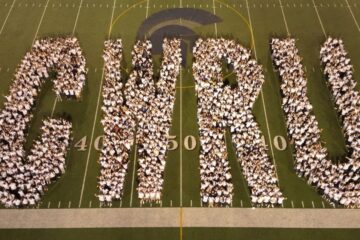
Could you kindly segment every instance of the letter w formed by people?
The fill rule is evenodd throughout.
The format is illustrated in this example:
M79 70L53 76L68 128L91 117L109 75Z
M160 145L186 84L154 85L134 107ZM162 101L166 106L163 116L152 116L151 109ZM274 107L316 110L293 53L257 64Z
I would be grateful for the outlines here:
M100 196L99 201L109 203L114 199L121 199L123 194L125 178L128 166L130 152L136 138L135 149L138 155L138 166L137 173L139 185L137 189L139 199L143 201L160 201L163 187L163 173L164 173L169 131L171 124L176 92L176 80L180 71L181 57L180 40L176 39L170 40L164 39L163 46L163 57L159 80L155 83L153 76L153 65L151 53L152 46L150 41L139 41L135 44L132 54L132 62L133 70L125 85L121 78L122 40L106 40L104 54L105 67L104 74L105 80L102 92L103 98L103 104L102 109L103 113L102 123L104 130L104 137L103 146L100 158L101 170L99 181Z

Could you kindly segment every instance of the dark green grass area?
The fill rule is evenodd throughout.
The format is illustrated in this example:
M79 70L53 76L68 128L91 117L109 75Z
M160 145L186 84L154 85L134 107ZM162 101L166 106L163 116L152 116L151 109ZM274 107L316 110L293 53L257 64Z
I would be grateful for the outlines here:
M284 114L281 108L280 80L272 65L269 42L272 37L286 37L287 33L284 20L278 0L248 0L249 10L245 0L215 0L215 14L223 20L219 23L202 26L194 25L192 30L202 37L223 37L235 39L244 46L252 49L253 56L264 68L265 82L252 111L264 136L270 159L276 166L281 188L286 198L284 207L311 208L330 207L313 188L295 174L293 167L293 150L288 138ZM72 119L74 140L67 157L67 172L52 185L42 199L41 208L57 208L98 207L97 192L97 178L99 174L99 151L94 147L103 133L101 123L101 110L96 111L101 105L102 99L98 98L101 88L103 61L101 57L104 42L108 36L114 0L83 0L74 35L78 38L87 61L88 72L86 85L80 101L63 99L57 103L54 113L54 117L68 116ZM174 137L178 145L177 149L167 152L167 161L162 206L187 207L201 205L199 193L200 181L198 156L200 151L197 118L197 100L192 73L192 50L187 48L186 65L182 69L182 78L177 81L176 98L170 135ZM322 129L322 139L329 152L329 157L334 161L342 160L347 152L340 121L336 112L320 65L319 52L321 45L325 40L312 0L282 0L283 8L290 34L297 39L297 45L307 70L309 95L317 119ZM72 0L49 0L45 13L44 7L47 0L17 0L0 36L0 95L7 94L15 69L24 55L30 48L36 33L38 38L72 35L80 1ZM150 0L147 12L147 1L116 0L113 18L116 22L112 28L110 38L122 38L124 47L123 79L125 83L131 68L131 52L138 29L146 17L163 10L179 6L179 0ZM360 80L360 50L358 46L360 34L350 14L344 0L317 0L317 6L326 32L330 35L343 38L355 69L355 79ZM54 105L55 95L52 91L52 84L49 80L44 86L37 101L32 122L29 127L29 135L26 149L30 149L33 139L38 137L42 120L50 116ZM226 137L228 153L235 190L233 207L250 207L249 192L228 133ZM140 207L136 189L137 184L134 148L130 157L123 200L114 202L112 207ZM182 0L182 6L198 8L213 13L213 1L201 0L196 1ZM8 14L12 0L0 0L0 28ZM360 18L360 4L355 0L348 0L355 16ZM283 137L287 145L285 149L277 149L274 144L274 137ZM224 74L231 85L234 81L230 69L224 66ZM161 56L154 56L155 75L158 75ZM185 142L195 144L191 150L186 150ZM82 149L74 146L81 140L83 145ZM0 107L3 107L4 98L0 98ZM196 142L190 142L194 136ZM155 204L150 207L161 207Z
M252 240L312 240L323 239L334 240L357 239L356 236L360 233L359 229L342 230L334 229L270 229L248 228L218 228L214 229L204 228L183 228L184 235L184 239L196 239L219 240L241 239Z
M240 239L253 240L316 240L320 239L335 240L355 240L360 233L360 229L348 229L344 230L336 229L274 229L242 228L182 228L182 240L236 240ZM24 229L0 230L0 240L44 240L46 239L61 240L65 239L70 240L100 240L104 239L109 240L129 239L138 240L161 240L165 239L170 240L175 240L180 239L181 230L178 228L123 228L121 229L40 229L32 230Z

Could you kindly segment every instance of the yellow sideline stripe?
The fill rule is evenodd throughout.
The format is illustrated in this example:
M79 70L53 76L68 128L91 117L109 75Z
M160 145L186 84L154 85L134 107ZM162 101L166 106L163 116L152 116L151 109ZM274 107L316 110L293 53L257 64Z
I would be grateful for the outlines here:
M183 209L184 208L180 207L180 214L179 219L180 217L179 221L180 219L179 223L180 221L179 225L180 223L180 230L179 228L180 232L179 230L180 238L178 239L182 240L183 238Z

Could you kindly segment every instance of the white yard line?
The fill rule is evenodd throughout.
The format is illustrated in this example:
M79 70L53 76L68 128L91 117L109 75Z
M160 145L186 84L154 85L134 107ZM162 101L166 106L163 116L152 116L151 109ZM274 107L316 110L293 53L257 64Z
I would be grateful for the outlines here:
M355 24L359 32L360 32L360 29L357 19L356 19L354 14L348 1L349 0L345 0L346 3L349 10L351 14Z
M276 175L278 180L278 184L280 187L280 182L278 177L277 166L275 155L273 149L272 137L270 131L267 113L266 107L264 99L263 89L261 89L261 95L263 108L265 117L267 130L269 138L270 147L273 159L275 170ZM251 31L252 39L254 39L253 29L250 11L249 9L248 0L246 0L247 9ZM254 52L256 60L257 60L257 54L255 44L255 39L254 42Z
M103 83L104 71L103 69L102 73L100 85L100 88L98 98L97 105L94 118L92 130L90 142L89 148L87 156L86 164L84 174L80 196L79 203L79 207L81 207L82 199L85 185L87 173L89 160L91 155L92 144L93 140L96 123L96 121L98 113L98 108L100 100L101 92L101 87ZM117 0L113 0L115 1Z
M217 39L218 34L217 25L216 21L214 24L215 30L215 35ZM216 13L215 0L213 0L213 14L216 15Z
M47 9L49 1L50 0L47 0L46 3L46 4L43 11L39 24L38 23L37 29L35 35L33 39L32 45L34 45L36 39L40 28L42 22L45 15L45 13Z
M51 114L51 116L52 118L55 111L58 100L58 98L60 97L56 96L53 104Z
M94 115L94 119L93 123L91 136L89 148L88 152L84 174L81 191L80 195L79 204L78 206L81 207L82 200L83 196L84 188L86 180L87 173L89 161L91 155L91 151L93 142L94 135L96 123L101 96L101 92L103 83L104 75L104 68L103 66L102 73L99 89L97 103L96 110ZM116 0L114 0L113 5L111 19L109 25L109 31L108 38L110 38L110 31L113 20L114 13L116 2Z
M130 203L130 207L132 207L133 196L134 188L135 173L137 158L137 143L135 140L134 146L135 144L134 148L135 146L134 153L134 161L133 166L132 181L131 190ZM134 134L136 135L136 131Z
M290 33L287 22L284 11L283 6L281 0L279 0L279 2L282 13L283 18L285 25L288 37L289 35L290 37Z
M180 0L179 5L181 9L183 7L182 2L182 0Z
M148 18L149 10L149 4L150 0L147 0L146 13L146 18Z
M84 0L80 0L80 5L79 5L75 21L72 32L72 36L76 35L75 34L75 32L78 20L80 13L81 8L83 1ZM51 117L53 117L56 107L58 101L58 97L56 97L54 101L51 113Z
M0 35L1 35L6 24L11 12L12 12L12 10L15 4L16 0L14 0L10 8L4 21L0 30Z
M182 100L182 67L180 67L180 135L179 139L180 151L180 207L182 207L183 197L182 198L183 192L183 178L182 180L183 171L182 167L183 161L183 151L182 147L183 143L183 132L182 134L183 128L182 124L183 118L182 119L183 112L182 107L183 105Z
M327 37L327 35L321 19L316 5L314 0L312 0L314 9L315 9L316 13L322 29L324 36Z
M83 1L84 0L80 0L80 5L79 5L75 21L72 32L72 36L74 36L78 20L80 14L81 8Z

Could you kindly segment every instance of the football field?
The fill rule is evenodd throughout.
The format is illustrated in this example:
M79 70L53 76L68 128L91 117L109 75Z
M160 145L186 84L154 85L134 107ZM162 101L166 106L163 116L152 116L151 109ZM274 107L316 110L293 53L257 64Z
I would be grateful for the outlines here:
M47 117L69 116L73 124L73 139L66 161L66 171L48 190L37 207L46 209L79 208L99 208L97 183L100 172L99 158L103 132L101 123L102 113L101 109L102 101L101 92L104 79L102 54L105 40L119 38L123 41L124 60L122 67L122 78L126 80L131 72L131 51L137 38L145 36L155 40L154 45L162 43L157 36L167 36L167 30L178 31L187 46L181 73L177 81L176 95L169 143L171 147L167 154L162 201L158 204L141 204L137 196L137 162L136 145L132 148L122 201L113 201L111 208L122 208L201 207L199 159L200 145L197 118L197 100L192 69L193 56L191 46L193 38L222 37L235 40L252 51L252 56L264 68L265 82L254 106L253 112L263 134L270 158L276 168L280 187L285 197L284 205L278 208L316 208L326 209L339 207L329 203L303 179L298 177L294 170L293 147L287 136L284 113L281 106L280 78L272 63L269 43L272 37L284 38L290 36L297 39L297 44L307 73L309 98L314 108L314 113L322 131L321 139L334 163L343 161L348 154L341 126L320 62L320 48L328 36L342 38L353 64L355 80L360 84L360 1L356 0L135 0L0 0L0 107L2 108L17 66L36 39L45 37L72 36L77 37L84 54L88 71L85 86L80 100L56 99L51 80L45 84L37 100L33 119L29 127L26 148L28 152L39 133L42 120ZM0 230L0 239L45 239L54 235L53 239L103 239L230 239L236 237L240 239L357 239L360 234L358 229L341 230L337 229L281 229L221 228L215 229L180 227L180 235L179 228L100 229L66 229ZM226 130L226 142L234 189L232 208L252 208L248 188L231 142L230 131ZM154 53L154 75L159 76L161 53ZM174 14L160 20L154 17L175 9L184 15L179 16ZM230 71L226 75L230 82L234 77ZM185 9L204 10L191 13Z

